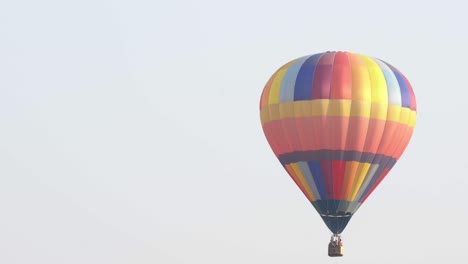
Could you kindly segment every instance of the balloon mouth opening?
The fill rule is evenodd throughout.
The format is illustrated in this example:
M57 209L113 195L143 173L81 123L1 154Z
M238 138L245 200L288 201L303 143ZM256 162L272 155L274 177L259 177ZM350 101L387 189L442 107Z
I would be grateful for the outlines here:
M323 217L334 217L338 218L342 217L340 218L345 217L350 217L353 215L350 213L344 213L342 214L319 214Z
M352 217L352 215L321 215L322 220L323 220L329 229L333 234L338 235L342 233L346 227Z

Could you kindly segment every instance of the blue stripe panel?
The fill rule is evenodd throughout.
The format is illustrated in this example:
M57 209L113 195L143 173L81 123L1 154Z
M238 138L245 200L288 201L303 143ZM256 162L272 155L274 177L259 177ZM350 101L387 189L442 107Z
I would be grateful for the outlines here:
M326 189L323 177L321 168L320 161L310 161L306 163L309 165L310 170L318 191L322 200L324 200L328 198L326 194Z
M311 56L307 56L300 58L289 67L286 72L281 85L280 92L280 102L293 101L294 101L294 97L295 89L296 79L298 75L299 71L304 63Z
M297 164L299 167L303 175L307 182L307 183L316 199L321 199L320 193L319 193L312 175L311 173L307 162L298 162Z
M314 74L317 63L322 55L323 54L315 54L307 59L303 64L299 71L296 79L294 95L294 101L305 100L312 100L312 90Z
M406 84L405 80L398 70L389 64L387 64L392 70L394 74L398 81L400 88L401 96L402 105L400 106L410 108L411 106L411 100L409 90Z
M398 81L393 72L385 63L377 59L373 60L378 64L384 75L386 82L388 94L388 100L390 105L397 105L401 106L401 96L400 87Z

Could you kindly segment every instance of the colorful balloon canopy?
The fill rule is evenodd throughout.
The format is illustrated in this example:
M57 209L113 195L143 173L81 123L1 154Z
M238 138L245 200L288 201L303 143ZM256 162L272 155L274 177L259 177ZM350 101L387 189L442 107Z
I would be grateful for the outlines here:
M416 121L416 100L411 85L402 73L391 65L381 60L363 55L347 52L326 52L296 59L284 65L273 74L267 83L261 96L260 109L261 122L266 137L272 149L284 168L318 212L330 230L335 234L340 234L344 229L353 215L390 171L407 146L413 133Z

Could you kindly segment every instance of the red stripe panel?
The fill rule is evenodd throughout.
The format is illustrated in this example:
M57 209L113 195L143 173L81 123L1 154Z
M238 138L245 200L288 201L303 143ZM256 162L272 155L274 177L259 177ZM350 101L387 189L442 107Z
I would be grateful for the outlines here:
M320 59L315 69L312 90L312 99L330 99L330 93L331 81L333 66L334 53L324 53Z
M399 159L405 150L409 143L411 138L414 131L414 127L407 127L403 138L398 145L393 155L394 158Z
M365 117L350 117L349 122L349 126L347 132L347 140L345 150L353 150L361 152L364 150L364 146L366 141L367 132L369 125L370 119Z
M343 52L339 52L335 54L333 68L331 88L331 99L352 99L351 90L352 92L352 77L351 68L349 63L347 54Z
M300 150L303 148L296 124L296 122L294 118L286 118L288 119L283 119L279 122L281 122L281 126L286 137L284 139L288 145L290 150L296 151Z
M333 183L333 199L339 200L343 199L343 193L342 193L344 178L346 165L346 161L332 161L332 166L331 164L332 169Z
M349 132L348 126L349 124L349 117L334 116L332 117L327 117L327 125L325 133L324 131L324 136L329 138L325 140L326 146L325 144L325 149L338 150L344 150L346 147L346 142Z
M268 124L263 126L263 130L266 138L272 150L277 157L280 155L279 144L278 146L279 139L278 141L275 135L275 132L271 123Z
M329 150L352 150L379 154L383 154L387 156L398 157L406 147L410 139L413 129L408 129L407 125L395 122L373 119L369 119L362 117L333 117L318 116L314 117L291 118L273 121L266 123L263 127L267 139L276 155L298 151L305 151L326 149Z
M297 133L299 137L301 142L301 146L300 150L303 151L311 150L316 149L316 145L318 144L319 138L317 135L317 130L319 130L313 123L310 117L309 118L303 117L305 118L295 118L295 122L297 129Z
M288 138L295 135L291 135L292 131L287 131L283 131L281 121L275 121L270 123L267 125L271 125L271 130L273 135L276 140L277 145L278 149L278 154L288 153L293 151L287 141L287 137ZM288 134L283 133L288 132Z
M401 124L398 124L391 143L386 153L385 154L393 157L404 140L406 136L408 126L400 123Z
M327 195L327 197L333 197L333 191L334 193L333 184L332 165L332 161L321 161L320 164L323 178Z
M315 150L324 149L324 145L326 138L325 132L323 128L325 127L327 120L326 116L321 116L317 117L311 117L310 120L314 132L312 136L317 138L314 141L315 144L313 150Z
M352 150L376 153L385 127L385 120L370 119L363 117L336 117L316 116L310 117L292 118L267 122L263 127L267 137L276 143L274 147L275 153L282 154L297 151L318 150L322 149L339 150ZM386 140L392 140L391 134L394 132L389 132L387 136Z
M389 154L387 155L391 156L390 149L392 145L397 143L395 140L397 135L399 131L399 127L404 126L399 123L398 123L391 121L387 121L386 123L384 132L380 141L380 144L378 149L376 153Z
M363 151L365 152L376 153L384 131L386 122L385 120L375 119L370 119L368 129L366 135L366 140Z

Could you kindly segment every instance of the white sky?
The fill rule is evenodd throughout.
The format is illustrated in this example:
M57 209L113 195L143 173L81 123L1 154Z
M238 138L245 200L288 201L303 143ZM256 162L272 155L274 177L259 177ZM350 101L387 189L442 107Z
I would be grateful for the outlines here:
M466 151L468 147L467 103L468 19L463 1L354 1L160 1L123 0L41 1L6 0L0 3L0 263L94 264L199 263L207 264L254 263L338 263L363 264L464 262L466 247L459 236L467 236L468 210L466 194L468 185ZM344 232L345 258L329 259L326 250L330 233L316 212L275 159L261 130L258 107L261 92L270 75L283 64L298 57L328 50L341 50L361 53L385 60L400 69L411 82L417 97L418 121L415 134L407 150L387 178L359 210Z

